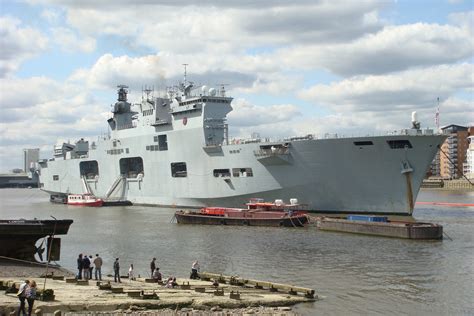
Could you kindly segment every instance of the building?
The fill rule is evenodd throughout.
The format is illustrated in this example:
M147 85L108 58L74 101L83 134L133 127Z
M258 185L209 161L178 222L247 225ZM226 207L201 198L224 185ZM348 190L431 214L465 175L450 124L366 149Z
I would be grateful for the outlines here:
M469 146L466 155L466 161L464 164L463 174L469 179L474 179L474 135L470 134L472 135L468 137Z
M36 148L32 149L23 149L24 155L24 169L23 169L25 173L29 173L31 168L37 169L36 168L36 164L38 163L39 157L39 153L40 149L39 148Z
M442 145L439 154L439 176L445 179L454 179L461 178L463 175L464 166L463 166L466 159L466 154L468 147L468 140L469 132L467 127L452 124L441 128L442 133L448 135L448 137Z

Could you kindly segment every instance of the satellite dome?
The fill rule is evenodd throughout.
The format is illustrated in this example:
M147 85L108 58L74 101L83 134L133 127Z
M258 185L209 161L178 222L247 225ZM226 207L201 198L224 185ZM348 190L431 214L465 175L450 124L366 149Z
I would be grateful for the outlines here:
M216 96L216 92L217 92L215 88L210 88L209 91L209 95L212 96Z
M208 91L206 90L208 89L206 85L204 85L201 87L202 95L206 95Z

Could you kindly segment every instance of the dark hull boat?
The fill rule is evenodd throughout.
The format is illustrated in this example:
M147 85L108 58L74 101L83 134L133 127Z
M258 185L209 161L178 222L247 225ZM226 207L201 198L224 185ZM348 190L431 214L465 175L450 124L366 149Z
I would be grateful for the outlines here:
M178 211L174 214L179 224L193 224L216 225L258 226L289 227L302 227L308 223L308 217L305 212L293 212L271 211L244 209L220 208L204 208L199 211Z
M0 256L4 257L13 258L31 261L36 261L35 256L37 253L41 261L43 260L43 253L47 254L51 254L51 260L59 260L60 254L60 238L53 238L54 235L66 235L73 220L68 219L64 220L27 220L21 219L19 220L0 220ZM44 240L38 248L35 243L41 239L48 237Z

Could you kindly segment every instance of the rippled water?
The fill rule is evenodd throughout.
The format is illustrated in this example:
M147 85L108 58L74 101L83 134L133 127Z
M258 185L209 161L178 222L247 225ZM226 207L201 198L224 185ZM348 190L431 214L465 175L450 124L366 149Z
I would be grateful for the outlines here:
M123 271L133 262L136 274L147 275L150 258L155 256L164 275L188 276L193 259L199 259L202 271L209 271L314 288L323 299L314 303L299 305L296 310L304 315L321 314L431 314L474 314L474 208L425 206L416 208L414 216L417 220L436 222L444 225L444 230L452 240L446 238L442 241L416 241L317 231L314 227L299 229L250 227L177 225L171 222L174 210L142 206L122 207L84 208L49 203L47 194L34 189L2 189L0 193L1 202L0 218L47 218L51 215L59 219L70 218L75 220L67 236L62 236L62 257L60 264L74 271L77 253L100 254L105 259L105 273L111 273L113 258L120 257ZM419 201L459 202L474 203L474 192L423 191L418 198Z

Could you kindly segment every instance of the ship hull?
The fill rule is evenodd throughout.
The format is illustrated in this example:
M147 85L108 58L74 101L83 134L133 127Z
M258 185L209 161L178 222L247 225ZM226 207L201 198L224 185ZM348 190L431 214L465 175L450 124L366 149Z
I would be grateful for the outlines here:
M98 161L99 175L91 180L87 180L94 195L104 198L107 192L121 174L120 165L121 158L139 157L143 160L144 172L141 178L127 178L122 197L135 204L186 207L220 206L227 207L239 207L255 196L267 200L298 198L300 203L306 203L310 211L335 213L411 214L423 179L438 148L446 137L439 135L403 135L353 138L311 139L270 143L257 143L224 145L211 150L203 147L198 129L190 130L186 133L168 133L169 150L161 152L144 151L150 136L120 137L120 147L126 149L122 155L107 155L104 150L91 150L87 158L48 161L41 169L40 180L41 189L51 194L84 193L78 165L84 161ZM174 162L187 162L187 177L173 177L170 165ZM282 153L270 151L262 153L262 147L286 145L288 150ZM253 171L251 176L236 176L233 171L237 167ZM391 148L389 142L408 141L411 147ZM110 146L110 140L104 139L102 143L98 143L98 148ZM229 170L230 174L215 176L215 170ZM183 137L187 138L186 145L181 145Z

